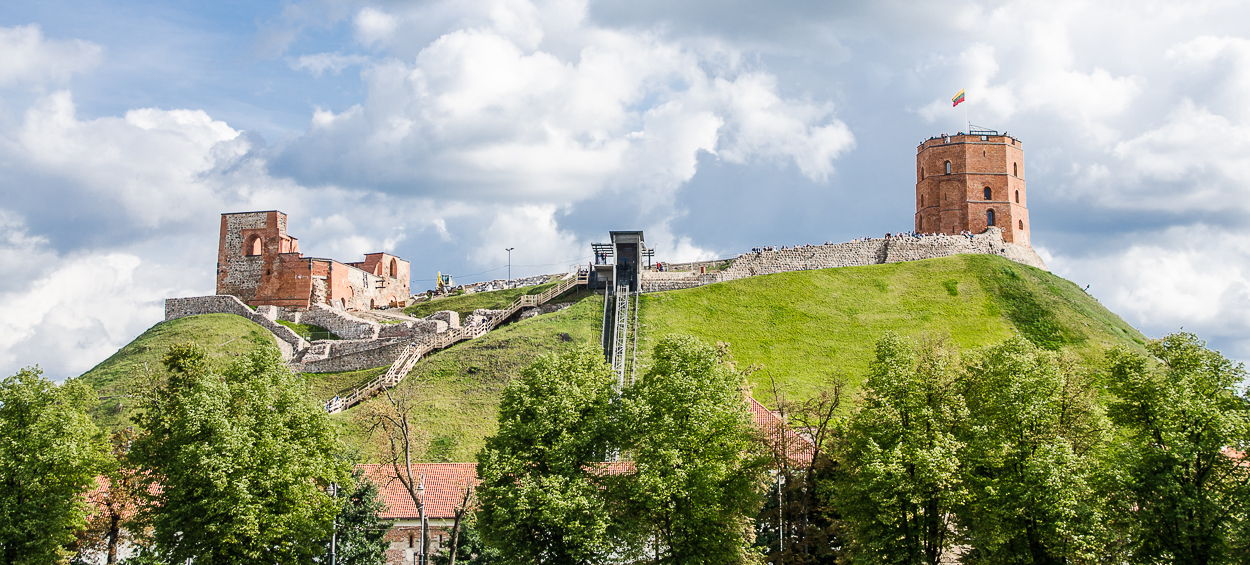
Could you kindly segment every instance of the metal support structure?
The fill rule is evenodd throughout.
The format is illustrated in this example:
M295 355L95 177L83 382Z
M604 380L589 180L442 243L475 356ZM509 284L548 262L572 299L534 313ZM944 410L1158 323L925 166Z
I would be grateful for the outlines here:
M515 249L515 247L506 248L508 255L508 271L507 269L508 283L506 287L511 288L510 256L511 251Z
M627 285L620 285L616 287L615 300L615 312L613 324L612 369L617 378L618 389L622 390L627 384L625 380L627 361L628 357L627 352L630 308L629 303L631 294Z

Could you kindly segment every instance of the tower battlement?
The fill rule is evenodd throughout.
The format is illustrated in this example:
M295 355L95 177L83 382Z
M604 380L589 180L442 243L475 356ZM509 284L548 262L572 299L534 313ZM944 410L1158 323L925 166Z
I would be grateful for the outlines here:
M988 130L965 134L934 137L919 145L916 164L917 173L915 230L920 233L956 234L966 230L975 233L981 233L991 226L1001 228L1004 241L1029 246L1030 242L1022 142L1014 137Z

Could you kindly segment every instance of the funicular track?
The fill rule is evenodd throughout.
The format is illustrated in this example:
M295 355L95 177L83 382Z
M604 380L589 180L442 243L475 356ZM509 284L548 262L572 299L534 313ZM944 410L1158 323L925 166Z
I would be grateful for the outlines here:
M628 285L623 284L616 287L610 296L605 297L605 309L602 338L606 355L616 380L617 388L621 390L632 382L636 371L636 358L639 293L630 291Z
M446 332L436 334L422 341L411 343L402 350L385 374L356 389L345 397L336 397L324 403L326 410L332 414L348 409L399 383L412 369L421 357L431 352L448 347L459 342L481 337L505 322L523 308L542 305L580 284L586 284L585 277L570 272L554 286L541 294L520 296L506 309L498 311L481 324L470 327L451 328Z

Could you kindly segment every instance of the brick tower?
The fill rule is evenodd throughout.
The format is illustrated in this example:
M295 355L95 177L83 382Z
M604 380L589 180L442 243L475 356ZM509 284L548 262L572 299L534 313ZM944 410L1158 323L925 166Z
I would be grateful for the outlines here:
M1000 227L1005 241L1028 246L1030 229L1024 175L1022 142L1010 136L1000 135L997 131L973 129L973 133L931 138L918 146L915 229L918 233L936 233L957 234L964 230L982 234L990 226Z

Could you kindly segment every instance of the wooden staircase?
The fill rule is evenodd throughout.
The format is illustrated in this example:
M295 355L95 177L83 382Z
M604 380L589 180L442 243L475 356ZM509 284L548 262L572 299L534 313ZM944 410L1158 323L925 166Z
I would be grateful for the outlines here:
M356 389L345 397L336 397L325 402L325 409L332 414L345 410L399 383L412 369L420 358L430 352L448 347L461 341L478 338L499 326L523 308L542 305L580 284L587 284L586 277L569 273L553 287L538 295L522 295L504 310L497 311L482 323L466 327L452 328L445 332L438 333L420 342L411 343L403 349L385 374Z

